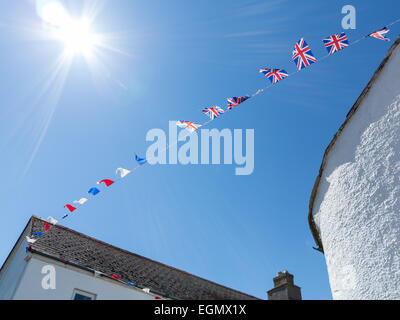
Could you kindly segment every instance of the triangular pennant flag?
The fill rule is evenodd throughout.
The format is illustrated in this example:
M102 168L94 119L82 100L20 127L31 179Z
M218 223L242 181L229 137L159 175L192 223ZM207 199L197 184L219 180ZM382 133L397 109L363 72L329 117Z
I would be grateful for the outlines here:
M58 220L54 219L54 218L50 216L46 219L48 220L50 224L55 225L58 223Z
M131 171L127 169L122 168L118 168L116 171L116 174L120 173L119 174L121 178L123 178L129 174L131 173Z
M31 236L33 237L37 236L38 238L42 237L43 234L40 232L36 232Z
M45 222L42 228L43 229L44 227L45 231L48 231L50 229L50 225L46 222Z
M96 195L100 192L100 190L94 187L92 188L88 191L89 194Z
M150 289L148 288L144 288L141 290L147 293L150 293Z
M95 270L94 273L95 273L95 277L98 277L103 274L102 272Z
M86 198L81 198L81 199L76 201L76 200L72 203L74 203L82 205L88 201L88 199Z
M112 278L116 280L120 280L121 279L117 276L113 274L111 277Z
M139 163L137 164L142 165L146 163L148 161L144 158L142 158L138 157L135 153L135 160Z
M374 32L368 35L371 37L381 40L387 41L391 41L390 39L385 37L386 33L387 33L391 30L386 27L383 28Z
M71 212L71 213L76 210L76 207L71 206L73 205L67 204L63 207L66 208Z
M115 182L109 179L104 179L96 183L99 184L103 183L108 187L114 183Z
M37 240L38 239L33 239L27 236L26 235L26 239L28 243L32 244L36 242Z

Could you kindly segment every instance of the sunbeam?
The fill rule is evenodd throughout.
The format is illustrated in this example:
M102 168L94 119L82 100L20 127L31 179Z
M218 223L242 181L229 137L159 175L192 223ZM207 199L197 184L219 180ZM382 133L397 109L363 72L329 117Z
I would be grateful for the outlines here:
M59 0L35 0L37 14L41 19L40 25L34 22L28 27L7 25L8 28L14 28L27 37L30 33L30 41L58 41L63 45L63 49L53 63L48 63L47 70L41 77L41 81L35 86L34 95L29 100L26 110L18 121L19 125L15 127L15 131L10 136L22 134L29 136L32 142L25 168L21 172L23 178L29 170L45 138L52 121L70 71L74 58L83 58L86 62L89 70L96 80L103 79L115 83L122 89L126 89L122 82L114 78L108 68L110 62L105 60L104 51L114 52L123 55L128 55L107 43L111 40L109 35L103 36L94 32L93 24L104 2L98 0L86 1L82 9L81 17L77 19L73 18Z

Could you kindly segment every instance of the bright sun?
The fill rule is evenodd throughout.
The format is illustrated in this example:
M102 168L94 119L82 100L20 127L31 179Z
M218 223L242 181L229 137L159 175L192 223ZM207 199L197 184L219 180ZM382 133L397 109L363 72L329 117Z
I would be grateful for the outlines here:
M58 1L46 1L40 9L40 14L44 21L53 26L54 26L53 33L56 39L62 41L65 46L65 51L68 56L73 56L79 54L83 55L86 57L90 56L95 45L99 44L96 35L93 34L90 29L90 22L84 19L78 20L73 20L63 6Z
M95 35L91 33L90 29L90 25L85 21L75 21L71 20L58 27L60 28L56 32L56 37L64 43L67 54L71 55L82 54L86 56L90 55L94 46L96 43L96 39Z

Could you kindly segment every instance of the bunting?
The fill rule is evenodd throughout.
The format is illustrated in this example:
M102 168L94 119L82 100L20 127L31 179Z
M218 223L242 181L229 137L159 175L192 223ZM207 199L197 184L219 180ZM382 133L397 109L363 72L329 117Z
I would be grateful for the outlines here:
M369 37L372 37L377 39L386 41L390 41L390 39L385 37L385 36L390 30L386 27L383 28L374 32L370 34L369 33Z
M45 222L42 228L43 230L44 228L46 232L47 231L50 229L50 225L46 222Z
M36 242L37 240L38 239L33 239L27 236L26 235L26 239L29 244L32 244Z
M115 171L117 172L115 173L120 175L120 178L124 178L126 176L131 173L131 171L123 168L119 168Z
M292 58L296 65L299 71L309 66L317 61L317 60L312 53L310 48L304 38L301 38L295 45L295 49L293 50L293 54Z
M80 205L81 205L85 204L88 200L87 198L81 198L80 200L76 200L72 202Z
M202 125L196 124L193 122L185 121L181 120L176 123L177 125L178 126L182 128L187 129L191 132L193 132L199 129Z
M292 55L292 59L298 70L304 69L317 61L305 39L301 38L295 45ZM324 45L328 52L328 56L353 44L349 42L346 33L338 33L323 39ZM291 75L283 69L278 69L264 68L259 70L270 80L271 84L275 84ZM257 90L255 94L239 97L227 98L228 104L228 111L250 98L263 92L267 88ZM188 121L181 120L176 123L177 126L188 130L192 133L199 129L203 125ZM223 109L217 106L204 109L203 113L209 116L211 121L225 113ZM385 27L365 36L364 38L372 37L380 40L389 41L391 40L385 36L390 30ZM36 232L30 237L26 237L28 244L27 249L28 251L37 240L43 236L43 232ZM47 233L50 229L50 224L55 225L59 222L55 219L49 216L48 221L42 227ZM132 172L124 168L117 168L116 174L123 178ZM96 183L99 184L103 183L108 187L117 182L109 179L104 179ZM140 166L147 164L147 159L138 157L136 154L135 159ZM101 191L94 187L89 189L88 194L95 196ZM67 203L64 207L68 209L70 213L74 212L77 208ZM90 199L82 198L72 203L82 205ZM111 278L122 281L117 275L113 274ZM151 293L149 288L143 288L142 290L147 293ZM135 287L134 283L123 281L126 284ZM400 22L400 19L399 19L387 26ZM65 214L61 219L65 219L70 214ZM355 43L363 39L358 39ZM210 120L204 123L208 124ZM157 296L156 299L162 299Z
M241 97L237 97L227 98L228 104L228 110L230 110L235 107L242 103L251 97L247 95L248 96Z
M67 208L71 213L76 210L76 207L73 206L69 204L67 204L63 207L66 208Z
M99 184L103 183L107 186L106 187L112 186L111 185L115 182L109 179L104 179L96 183Z
M135 154L135 159L140 166L145 164L147 161L145 158L141 158L136 155Z
M55 225L58 223L58 220L54 219L54 218L50 216L46 219L48 220L50 224Z
M271 82L273 84L277 83L279 81L283 80L283 79L288 77L288 73L285 70L281 69L274 69L264 68L259 70L259 72L264 74L266 78L268 78Z
M336 52L341 50L344 48L349 46L348 38L347 37L345 33L341 33L339 34L335 34L330 36L330 37L323 39L323 42L325 46L328 51L329 55L331 55Z
M100 191L100 190L94 187L92 188L90 188L88 192L88 193L93 195L93 196L97 195Z
M226 112L224 110L217 106L212 106L214 107L207 108L202 111L205 114L209 114L209 116L211 119L212 121L215 117L219 117L222 113Z

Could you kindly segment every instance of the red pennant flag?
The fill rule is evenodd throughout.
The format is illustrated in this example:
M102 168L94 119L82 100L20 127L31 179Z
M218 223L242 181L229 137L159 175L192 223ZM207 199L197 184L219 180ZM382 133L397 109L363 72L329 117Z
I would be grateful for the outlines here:
M98 184L105 183L106 186L108 187L114 183L115 182L109 179L106 179L102 180L96 183Z
M163 299L161 297L157 296L156 295L155 299L159 300Z
M76 210L76 208L69 204L68 204L63 207L66 208L71 212L71 213Z
M46 232L47 231L50 229L50 225L46 222L46 224L45 222L42 228L43 229L44 227Z
M116 280L119 280L121 278L117 277L119 276L113 275L111 277Z

